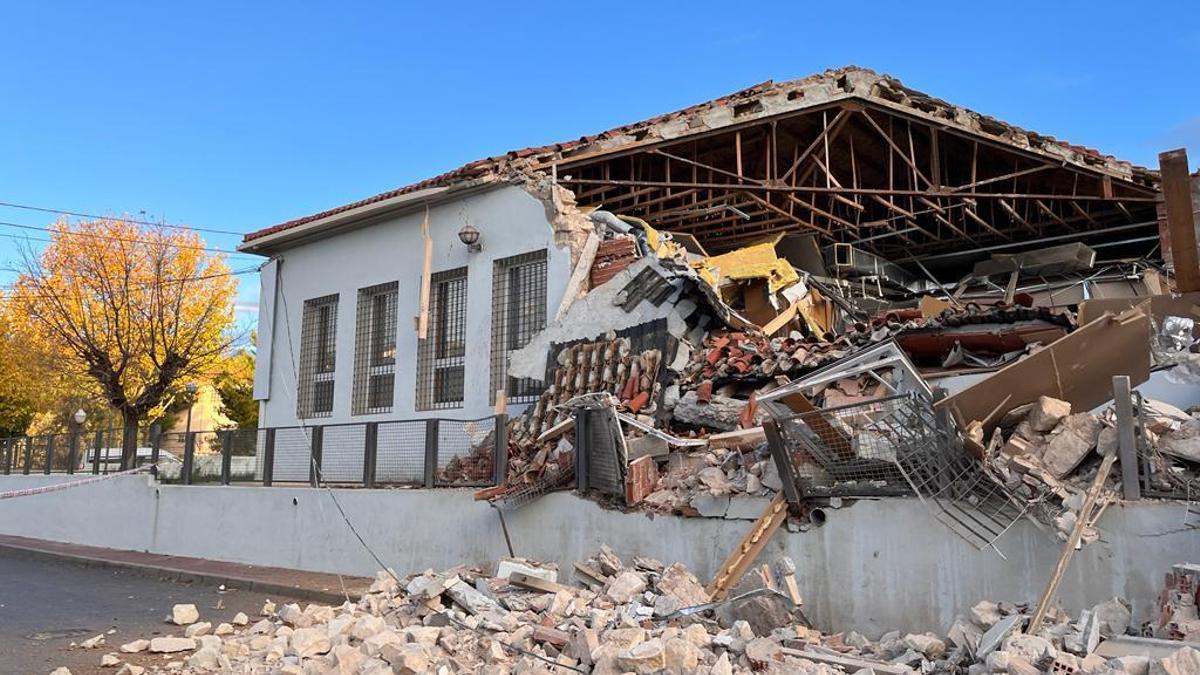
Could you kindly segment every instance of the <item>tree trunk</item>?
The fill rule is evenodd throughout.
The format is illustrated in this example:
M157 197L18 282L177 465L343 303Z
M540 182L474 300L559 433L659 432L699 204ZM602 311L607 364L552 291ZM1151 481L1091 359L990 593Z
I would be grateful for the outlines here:
M138 436L138 425L140 417L136 412L125 410L122 414L123 423L122 450L120 470L135 468Z

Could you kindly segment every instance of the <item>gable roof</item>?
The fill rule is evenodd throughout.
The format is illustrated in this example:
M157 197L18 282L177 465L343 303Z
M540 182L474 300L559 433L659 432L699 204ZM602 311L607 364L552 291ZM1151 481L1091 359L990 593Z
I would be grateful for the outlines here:
M887 75L853 65L779 83L767 81L716 99L570 141L526 148L471 162L441 174L396 189L246 234L240 248L252 248L254 241L310 223L431 188L448 188L499 175L510 169L536 169L653 144L748 121L796 112L837 99L856 97L919 114L1028 151L1110 175L1115 178L1143 185L1157 185L1157 173L1092 149L1047 136L968 110L908 87Z

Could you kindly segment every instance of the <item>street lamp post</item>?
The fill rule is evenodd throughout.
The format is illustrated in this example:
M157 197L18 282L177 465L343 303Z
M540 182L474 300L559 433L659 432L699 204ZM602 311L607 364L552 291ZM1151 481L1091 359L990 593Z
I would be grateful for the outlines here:
M195 395L198 390L198 386L195 382L190 382L185 387L188 394L188 400L189 404L187 412L185 431L185 435L191 433L192 412L195 402Z
M87 415L85 411L81 408L76 411L72 416L74 427L70 442L70 454L68 464L68 473L74 473L78 462L80 439L82 435L84 422L86 421Z

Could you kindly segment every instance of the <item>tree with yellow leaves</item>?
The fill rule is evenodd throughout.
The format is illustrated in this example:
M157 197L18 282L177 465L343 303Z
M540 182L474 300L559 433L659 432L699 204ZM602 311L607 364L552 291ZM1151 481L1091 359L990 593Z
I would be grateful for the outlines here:
M206 253L203 242L194 232L163 226L140 226L124 220L102 219L77 223L57 222L51 229L51 242L38 254L28 253L10 299L14 309L28 321L29 326L73 356L63 367L75 366L92 380L110 406L119 413L126 429L134 429L154 411L160 409L176 381L210 371L233 341L233 303L236 285L222 257ZM124 434L122 466L131 466L137 442L136 433Z

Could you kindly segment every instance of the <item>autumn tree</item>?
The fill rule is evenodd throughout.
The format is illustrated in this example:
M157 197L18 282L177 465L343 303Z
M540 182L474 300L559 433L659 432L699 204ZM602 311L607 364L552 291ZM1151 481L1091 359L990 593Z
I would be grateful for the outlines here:
M214 385L221 399L220 412L240 429L257 429L259 407L253 396L253 385L255 362L255 356L248 348L242 347L223 359L213 380Z
M51 227L51 242L38 255L28 251L11 299L15 309L47 339L57 342L71 357L61 365L76 368L89 377L110 406L119 414L126 429L134 429L162 404L177 382L210 371L232 343L233 307L236 285L222 257L206 253L203 242L194 232L162 226L140 226L125 220L101 219L79 223L60 222ZM137 443L136 434L124 434L122 465L131 467Z
M0 295L0 437L57 431L63 429L76 409L84 408L91 416L95 411L95 385L74 369L63 369L62 363L70 357L57 341L48 340L7 297Z

